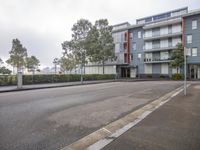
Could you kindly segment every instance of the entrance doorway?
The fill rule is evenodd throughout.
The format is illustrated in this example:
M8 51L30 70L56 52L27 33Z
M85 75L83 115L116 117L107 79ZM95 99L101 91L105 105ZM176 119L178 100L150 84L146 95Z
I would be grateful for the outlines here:
M193 79L200 79L200 65L189 65L189 70L190 78Z
M125 68L121 68L121 77L124 78L130 78L130 68L127 68L123 67Z

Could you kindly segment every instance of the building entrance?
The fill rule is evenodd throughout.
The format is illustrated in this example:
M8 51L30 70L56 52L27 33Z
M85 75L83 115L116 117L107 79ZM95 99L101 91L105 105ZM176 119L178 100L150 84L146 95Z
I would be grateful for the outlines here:
M124 78L130 78L130 68L121 68L121 77Z
M200 79L200 65L189 65L189 71L190 79Z

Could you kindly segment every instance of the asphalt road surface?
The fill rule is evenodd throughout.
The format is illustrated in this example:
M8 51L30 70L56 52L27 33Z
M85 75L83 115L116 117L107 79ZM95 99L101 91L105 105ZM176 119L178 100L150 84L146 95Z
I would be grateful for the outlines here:
M117 119L134 110L176 88L182 84L181 82L161 81L148 81L146 82L118 82L99 84L58 88L47 89L26 91L5 93L0 93L0 150L52 150L59 149L83 137L105 125Z

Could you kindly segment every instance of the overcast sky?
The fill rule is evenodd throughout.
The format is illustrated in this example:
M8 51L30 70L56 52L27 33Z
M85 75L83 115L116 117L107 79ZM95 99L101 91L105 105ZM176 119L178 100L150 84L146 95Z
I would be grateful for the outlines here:
M20 40L24 47L26 47L29 55L33 55L37 56L40 60L42 66L52 66L52 60L56 57L60 57L62 52L61 43L65 40L71 40L71 27L78 19L83 18L90 20L93 24L95 20L103 18L107 18L110 24L116 24L127 21L134 25L136 19L139 18L167 11L183 7L188 6L189 10L194 9L200 9L200 0L0 0L0 58L7 59L9 55L8 54L11 48L11 43L13 38L17 38Z

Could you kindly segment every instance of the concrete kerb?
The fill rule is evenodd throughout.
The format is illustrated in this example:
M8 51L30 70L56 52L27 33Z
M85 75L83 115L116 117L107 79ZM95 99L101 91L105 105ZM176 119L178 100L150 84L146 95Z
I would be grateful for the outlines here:
M75 86L79 86L93 84L99 84L103 83L116 82L115 80L107 80L109 81L105 81L97 82L99 81L95 82L87 83L82 83L84 84L79 83L64 85L55 85L57 86L53 85L40 87L35 87L25 88L17 89L17 88L5 90L0 90L0 93L13 92L25 91L32 90L44 89L51 88L55 88L66 87Z
M89 83L82 83L84 84L79 83L64 85L54 85L42 86L41 88L39 84L38 87L34 87L24 88L23 87L19 89L15 88L6 90L0 90L0 93L13 92L25 91L32 90L43 89L52 88L67 87L74 86L78 86L92 84L99 84L103 83L116 82L136 82L151 81L159 81L157 80L150 80L142 79L136 80L132 79L134 80L120 79L116 79L112 80L102 81L97 81ZM166 80L161 80L164 81Z
M62 150L84 150L82 149L91 150L99 150L111 142L125 132L134 126L158 108L167 102L172 98L184 90L182 86L178 88L153 101L144 106L113 122L88 135L77 141L61 149ZM186 86L190 86L190 84Z

